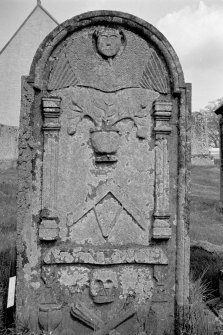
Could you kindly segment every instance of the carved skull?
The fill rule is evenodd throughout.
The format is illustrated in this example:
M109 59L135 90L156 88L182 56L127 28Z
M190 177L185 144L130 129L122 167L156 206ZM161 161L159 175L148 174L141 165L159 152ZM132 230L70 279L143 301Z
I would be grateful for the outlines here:
M118 287L118 282L117 275L114 271L110 270L98 270L93 272L90 284L90 293L94 302L100 304L104 304L109 303L114 301L117 293Z

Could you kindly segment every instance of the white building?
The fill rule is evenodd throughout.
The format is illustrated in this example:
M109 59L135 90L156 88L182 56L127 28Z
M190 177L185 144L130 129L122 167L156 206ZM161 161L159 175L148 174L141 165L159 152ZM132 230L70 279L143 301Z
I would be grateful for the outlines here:
M50 32L59 24L42 6L40 0L37 0L37 5L0 52L0 123L2 124L19 126L20 105L21 93L21 75L28 75L31 63L36 51L40 44L46 36Z
M37 5L0 52L0 168L3 166L9 167L12 161L17 160L18 151L17 147L18 143L18 130L20 110L21 92L21 75L29 75L30 66L36 51L42 41L59 23L42 7L40 0L37 0Z

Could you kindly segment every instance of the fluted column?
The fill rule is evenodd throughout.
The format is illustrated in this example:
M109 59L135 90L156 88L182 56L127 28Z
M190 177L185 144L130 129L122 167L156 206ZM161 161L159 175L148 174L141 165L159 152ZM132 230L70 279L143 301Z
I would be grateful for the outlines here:
M61 99L57 97L51 97L47 98L42 98L43 120L44 144L43 167L43 175L42 198L42 219L41 224L39 228L39 236L41 240L53 240L57 239L58 233L57 201L57 190L58 168L59 135L60 127L60 122L59 118L60 114L60 105Z
M169 163L168 142L168 138L171 132L171 128L169 122L171 117L172 107L172 103L168 102L155 102L154 105L153 118L154 116L155 150L155 204L154 219L152 233L152 237L155 239L166 239L170 238L171 234L171 229L169 221L170 216L169 211Z

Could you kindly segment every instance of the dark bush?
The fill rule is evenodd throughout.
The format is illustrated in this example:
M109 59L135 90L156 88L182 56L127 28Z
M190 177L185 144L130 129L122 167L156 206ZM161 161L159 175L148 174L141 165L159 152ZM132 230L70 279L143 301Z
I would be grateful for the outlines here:
M202 276L203 280L208 286L212 292L215 297L219 296L219 272L223 267L223 253L211 252L208 251L196 246L191 246L191 253L190 268L192 279L196 280Z

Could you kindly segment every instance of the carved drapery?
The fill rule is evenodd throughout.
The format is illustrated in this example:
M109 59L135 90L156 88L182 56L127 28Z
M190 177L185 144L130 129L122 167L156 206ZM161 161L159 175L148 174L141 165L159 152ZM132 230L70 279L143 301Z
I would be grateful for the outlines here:
M170 238L171 234L171 229L169 221L170 216L169 211L169 166L168 143L168 138L171 132L171 128L169 124L169 121L171 117L172 107L172 102L160 102L158 101L154 103L154 108L153 115L154 119L155 147L155 206L154 219L152 233L152 237L155 239L166 239Z
M43 166L43 174L42 197L42 220L39 229L39 236L41 240L53 240L57 239L58 234L57 211L57 186L58 158L60 122L59 120L60 112L60 105L61 99L57 97L50 97L48 98L42 98L43 118L43 125L42 129L44 133L44 143Z

